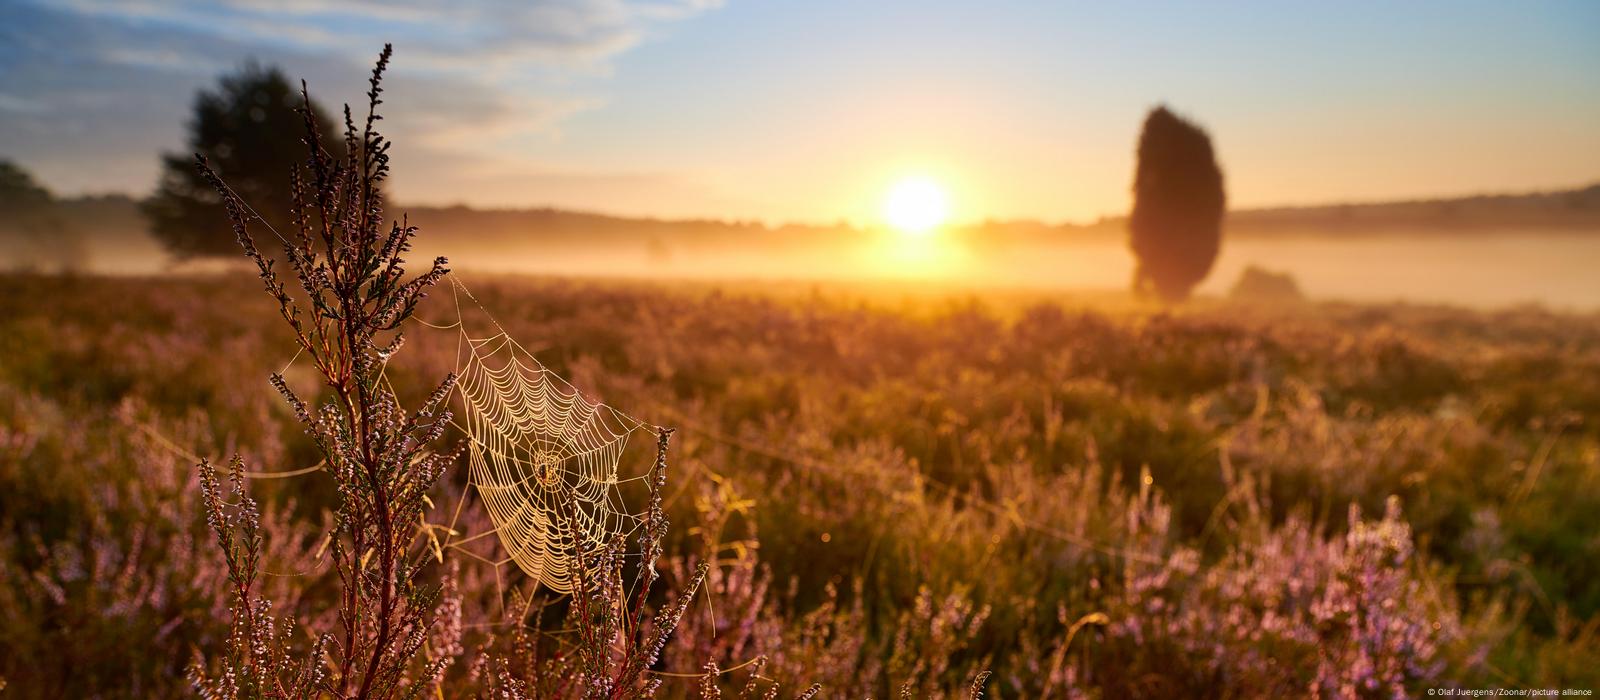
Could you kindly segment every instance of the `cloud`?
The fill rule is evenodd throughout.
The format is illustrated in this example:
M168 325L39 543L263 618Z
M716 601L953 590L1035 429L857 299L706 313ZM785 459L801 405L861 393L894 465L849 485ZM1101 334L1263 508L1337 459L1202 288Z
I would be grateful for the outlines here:
M705 178L682 172L589 170L542 167L524 162L489 159L461 159L454 163L447 157L443 165L453 173L448 181L430 191L425 203L441 205L465 201L487 208L544 206L625 216L671 218L692 218L704 215L708 209L722 215L758 217L762 209L751 201L732 195Z
M447 111L443 105L420 109L407 120L420 145L431 149L469 151L476 149L493 150L494 144L514 136L534 134L553 138L559 136L559 123L574 115L603 105L599 99L518 97L495 100L472 114L472 119L462 119ZM423 98L424 102L438 99L439 93L435 92ZM461 102L454 102L450 106L461 109Z
M375 1L291 0L60 0L55 7L80 17L199 32L238 41L345 55L348 59L369 54L367 47L391 40L405 45L414 64L440 71L464 70L501 72L550 67L593 66L636 45L653 23L681 20L721 5L713 0L687 0L636 3L623 0L543 0L512 4L497 0L458 0L441 12L439 3L422 0Z
M562 121L605 104L600 79L609 72L609 60L637 45L659 27L718 7L717 0L540 0L522 3L463 0L444 6L422 0L14 0L0 3L0 156L16 157L53 187L67 192L109 190L147 191L155 182L157 165L152 146L178 150L195 91L213 84L215 77L249 58L283 66L288 73L308 79L314 95L327 102L360 98L369 65L385 41L397 45L396 66L390 77L389 107L399 117L386 123L411 156L424 160L448 154L501 154L509 145L556 138Z
M48 105L36 100L0 93L0 111L11 112L26 115L36 115L48 111Z
M111 47L102 52L100 56L109 63L127 66L148 68L161 71L196 74L206 76L213 75L226 69L226 65L203 56L199 56L170 47Z

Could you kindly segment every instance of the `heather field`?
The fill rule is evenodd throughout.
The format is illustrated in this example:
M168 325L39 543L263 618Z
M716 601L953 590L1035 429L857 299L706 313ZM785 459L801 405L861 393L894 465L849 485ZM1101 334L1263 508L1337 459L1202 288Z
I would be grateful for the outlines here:
M788 699L820 683L820 697L1151 697L1421 696L1434 687L1600 688L1600 317L1521 308L1501 311L1321 303L1249 306L1206 300L1168 308L1121 298L990 292L982 295L890 285L626 282L478 276L460 275L506 332L579 387L646 421L675 428L661 507L671 521L645 608L682 614L645 675L669 698L775 691ZM189 692L186 668L228 656L232 589L195 463L239 454L262 519L257 594L301 622L262 644L305 652L315 631L338 629L340 584L326 540L340 492L292 409L267 381L274 371L307 402L327 396L251 272L207 277L0 276L0 670L7 698L174 697ZM582 695L571 669L593 652L575 602L536 590L503 552L469 489L463 456L428 491L420 522L454 526L456 544L441 547L428 526L413 541L425 585L443 584L415 656L441 672L407 671L397 687L424 697L513 696L512 690L545 697ZM448 283L421 304L385 374L405 406L416 406L457 363L458 335L434 327L458 318ZM622 465L630 475L649 468L654 435L637 436ZM616 564L631 581L638 559Z

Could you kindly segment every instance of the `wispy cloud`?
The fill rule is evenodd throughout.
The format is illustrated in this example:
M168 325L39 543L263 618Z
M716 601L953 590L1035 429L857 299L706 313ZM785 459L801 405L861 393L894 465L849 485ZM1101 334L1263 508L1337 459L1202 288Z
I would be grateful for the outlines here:
M504 72L545 67L595 66L635 45L654 23L681 20L721 5L714 0L688 0L634 3L623 0L547 0L512 4L495 0L465 0L443 5L417 0L335 2L331 0L175 0L164 2L145 0L60 0L46 4L85 19L111 20L151 27L185 30L248 43L337 54L356 53L365 57L369 45L391 40L404 43L414 64L442 71Z
M36 115L48 111L48 105L37 100L15 96L0 92L0 111L26 115Z
M718 7L717 0L546 0L524 3L466 0L444 6L422 0L18 0L0 4L0 76L7 86L0 96L0 155L18 157L62 190L146 189L154 183L156 163L151 144L177 149L193 93L248 58L276 64L310 81L315 95L359 96L366 67L383 43L395 42L399 53L391 87L406 114L390 126L408 141L413 156L497 154L508 145L557 137L562 121L605 103L603 78L612 59L638 45L657 28ZM92 166L97 160L149 164L116 171Z

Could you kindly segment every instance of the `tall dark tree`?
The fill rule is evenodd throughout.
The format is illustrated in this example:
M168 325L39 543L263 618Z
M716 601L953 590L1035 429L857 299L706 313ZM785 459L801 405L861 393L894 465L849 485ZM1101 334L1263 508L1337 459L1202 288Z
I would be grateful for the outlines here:
M177 258L236 256L239 250L220 196L193 166L195 153L204 156L214 169L244 201L249 201L271 227L286 234L293 228L287 213L292 211L291 184L286 175L305 161L305 125L301 93L278 69L250 63L234 74L223 77L216 91L203 91L197 96L189 129L187 153L163 155L163 171L156 193L143 205L155 235ZM335 133L325 110L312 104L321 133ZM323 146L333 159L343 158L346 144L333 138Z
M1134 281L1135 292L1153 294L1168 302L1183 301L1211 269L1220 248L1222 218L1226 207L1223 177L1208 136L1201 128L1161 106L1151 111L1144 123L1137 150L1137 170L1133 187L1134 203L1130 219L1130 245L1138 260Z

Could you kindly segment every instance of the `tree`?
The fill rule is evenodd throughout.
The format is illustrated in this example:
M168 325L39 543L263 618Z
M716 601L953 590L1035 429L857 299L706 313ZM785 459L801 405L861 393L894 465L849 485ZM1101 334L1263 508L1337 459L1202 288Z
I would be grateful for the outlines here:
M293 228L289 213L294 210L288 173L304 162L306 124L301 95L279 69L248 63L236 73L222 78L216 92L201 91L195 100L193 120L188 124L188 154L162 154L163 170L157 191L143 206L155 237L178 258L235 256L239 250L220 196L194 168L194 155L201 155L243 200L249 201L266 223L286 235ZM333 134L333 126L319 106L310 105L319 133ZM345 143L331 138L323 147L333 159L344 158Z
M1140 294L1153 293L1168 302L1183 301L1210 270L1219 251L1222 219L1225 208L1224 178L1215 158L1210 139L1202 129L1161 106L1151 111L1144 123L1137 150L1138 163L1134 184L1134 203L1129 223L1131 247L1138 260L1133 289Z
M53 198L49 191L35 181L31 174L9 160L0 160L0 210L8 218L34 215L49 208L53 202Z
M1305 296L1294 277L1289 272L1275 272L1250 264L1241 274L1229 294L1229 298L1236 301L1264 303L1293 303L1305 301Z
M5 261L18 268L29 269L52 267L62 272L71 272L82 266L87 254L80 233L66 223L57 207L54 196L25 170L9 160L0 160L0 248L9 251Z

